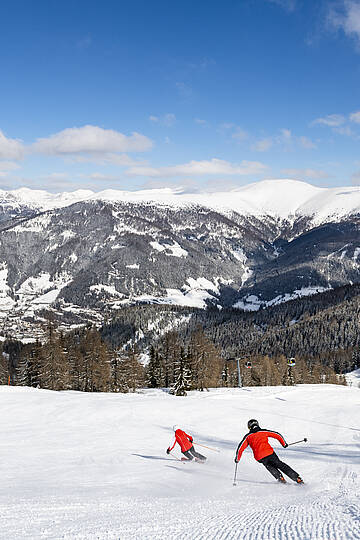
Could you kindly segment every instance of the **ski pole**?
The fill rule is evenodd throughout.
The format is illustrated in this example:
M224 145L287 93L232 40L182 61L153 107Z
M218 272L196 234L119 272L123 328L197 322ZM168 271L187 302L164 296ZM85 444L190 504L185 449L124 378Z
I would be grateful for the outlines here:
M237 470L238 462L236 462L235 467L234 478L233 482L233 486L234 486L238 485L236 484Z
M193 440L194 444L195 444L202 447L209 449L216 452L220 453L220 450L218 449L212 448L207 446L194 441Z
M307 438L304 438L304 439L294 442L288 444L288 446L294 445L302 442L307 442Z

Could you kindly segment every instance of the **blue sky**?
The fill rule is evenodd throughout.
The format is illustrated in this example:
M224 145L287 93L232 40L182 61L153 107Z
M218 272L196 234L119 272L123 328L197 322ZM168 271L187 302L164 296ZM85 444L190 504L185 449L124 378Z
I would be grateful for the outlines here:
M70 191L76 189L137 189L168 186L181 186L188 191L229 189L266 178L296 178L324 186L360 184L360 0L171 0L71 0L3 1L0 23L1 108L0 113L0 189L13 189L24 186L52 191Z

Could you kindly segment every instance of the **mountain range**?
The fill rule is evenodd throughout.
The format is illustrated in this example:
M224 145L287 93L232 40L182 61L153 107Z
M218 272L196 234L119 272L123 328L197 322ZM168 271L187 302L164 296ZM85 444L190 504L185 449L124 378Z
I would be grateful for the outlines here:
M41 320L44 309L51 310L67 324L80 323L89 318L101 321L108 315L125 305L140 303L159 303L198 307L215 306L254 310L298 297L325 291L338 286L359 281L360 261L360 187L320 188L296 180L267 180L226 192L188 193L169 188L129 192L112 190L96 193L86 190L57 194L25 188L11 191L0 191L0 311L3 334L28 321Z

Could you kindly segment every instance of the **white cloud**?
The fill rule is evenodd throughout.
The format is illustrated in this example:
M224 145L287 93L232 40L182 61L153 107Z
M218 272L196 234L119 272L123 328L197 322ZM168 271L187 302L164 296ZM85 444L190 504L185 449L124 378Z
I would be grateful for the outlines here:
M279 134L258 140L252 147L254 150L262 152L267 151L275 145L280 146L287 147L292 141L292 135L291 130L285 128L281 128Z
M78 128L68 128L46 138L39 138L32 146L34 151L49 155L57 155L88 154L97 155L121 152L142 152L148 150L152 147L152 141L147 137L138 133L133 132L131 136L127 136L121 133L111 129L104 129L97 126L88 125Z
M356 39L356 40L360 42L360 4L359 0L342 0L341 3L331 9L329 13L328 18L330 25L337 29L341 29L346 35Z
M274 142L273 138L272 137L268 137L268 138L261 139L252 145L252 149L256 151L263 152L268 150L273 146Z
M248 139L248 133L244 130L241 128L236 128L236 129L232 135L232 138L239 142L243 142L244 140Z
M351 137L355 137L356 135L349 125L344 125L349 121L355 123L360 123L360 111L355 111L347 116L340 114L333 114L314 120L310 125L314 125L318 124L323 125L330 127L333 132L342 135Z
M342 126L338 127L332 128L333 132L335 132L341 135L350 136L355 136L355 134L352 129L348 126Z
M356 111L356 112L350 114L349 119L350 117L350 121L357 123L360 123L360 111Z
M15 170L20 168L20 167L17 163L10 161L0 161L0 170L1 172Z
M163 121L164 125L168 126L172 126L176 122L176 118L175 114L171 113L169 113L165 115Z
M197 161L193 160L184 164L166 167L132 166L125 172L130 176L167 177L188 176L198 176L219 174L220 175L250 175L263 173L267 166L259 162L255 162L243 160L240 164L235 164L219 159L214 158L210 160Z
M290 140L292 136L291 131L291 130L284 128L280 130L281 136L284 141L289 140Z
M300 145L301 146L306 149L314 149L317 147L315 143L311 141L308 137L304 136L301 136L297 138Z
M232 123L227 122L223 123L219 126L220 130L227 130L232 129L236 126Z
M0 159L19 160L23 158L24 154L24 145L20 140L7 138L0 129Z
M281 147L285 150L291 148L291 146L297 145L307 149L311 149L316 148L316 144L307 137L305 136L294 136L290 130L286 128L280 129L278 134L261 139L257 140L252 146L252 149L256 151L263 152L270 150L273 146Z
M94 173L86 174L82 174L78 177L85 178L97 181L112 181L110 182L116 181L116 182L120 180L120 177L117 175L106 174L98 172L92 172Z
M286 169L282 169L281 174L288 176L286 177L299 178L325 179L330 177L328 173L322 170L318 170L309 168L301 169L290 168Z
M345 123L345 117L341 114L331 114L321 118L318 118L312 122L312 125L321 124L319 125L324 125L332 127L336 127L341 125Z
M76 155L70 155L65 157L65 161L71 163L75 162L80 163L95 163L99 165L110 164L121 166L127 166L138 165L139 163L143 163L143 161L138 161L131 158L126 154L105 153L107 154L98 154L84 155L80 154Z
M176 122L176 115L172 113L168 113L162 116L157 116L151 115L149 116L149 120L153 123L155 123L163 125L169 127L175 124Z
M64 180L70 176L66 173L60 172L52 172L54 173L50 173L40 178L44 178L50 181L53 181Z
M205 125L207 124L206 120L201 119L197 118L196 119L195 117L194 122L200 125Z

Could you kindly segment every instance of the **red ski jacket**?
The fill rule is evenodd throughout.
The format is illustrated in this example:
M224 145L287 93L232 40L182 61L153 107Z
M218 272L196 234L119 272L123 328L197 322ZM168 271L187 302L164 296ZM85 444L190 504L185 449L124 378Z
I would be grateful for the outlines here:
M180 446L182 452L184 452L190 449L193 445L193 438L180 429L175 430L175 440L173 445L170 449L170 452L174 447L177 442Z
M279 433L272 431L259 428L249 432L242 440L239 444L236 453L236 458L239 462L243 452L247 446L250 446L253 452L255 460L259 461L260 460L274 452L268 441L269 437L276 439L280 442L283 447L285 447L286 443L283 437Z

